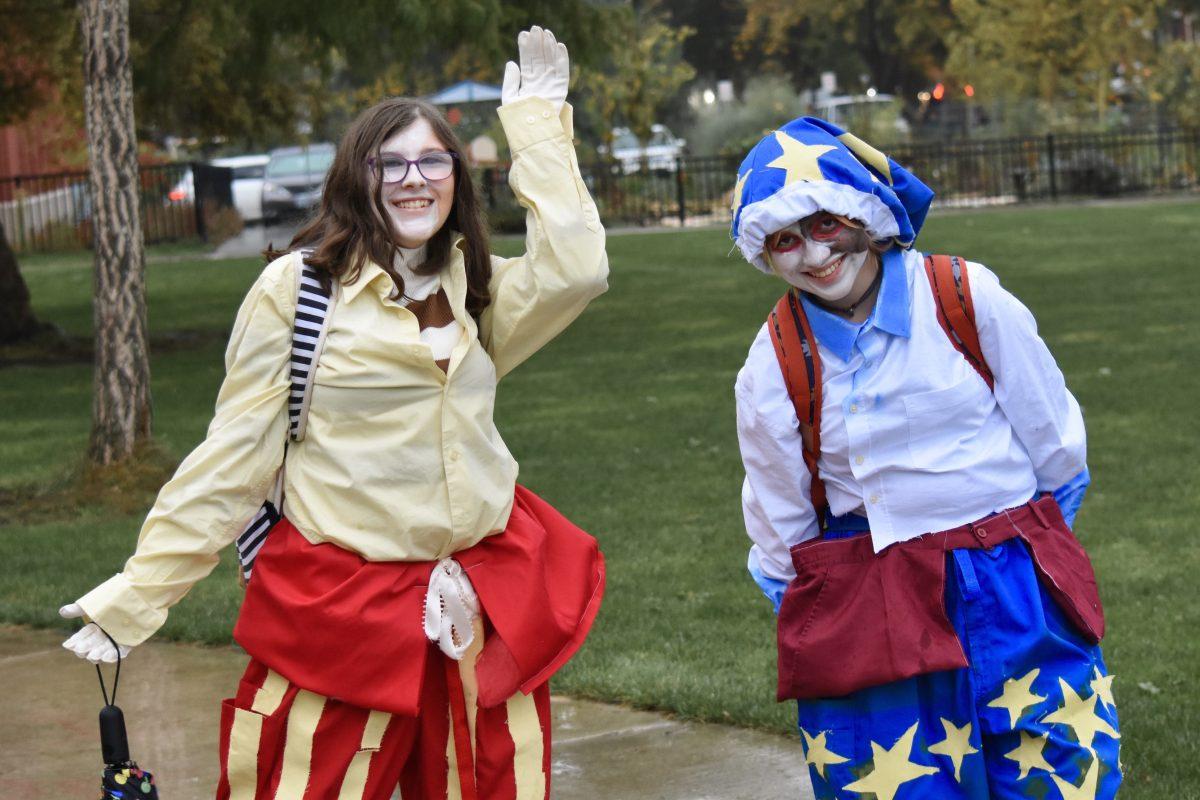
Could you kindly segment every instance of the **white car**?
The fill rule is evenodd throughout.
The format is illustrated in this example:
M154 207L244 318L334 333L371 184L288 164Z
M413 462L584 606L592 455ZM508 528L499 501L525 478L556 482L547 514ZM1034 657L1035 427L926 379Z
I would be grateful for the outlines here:
M623 173L629 174L641 171L644 163L651 172L675 172L677 163L677 159L684 155L686 140L675 137L669 129L659 123L651 126L651 134L647 144L643 147L634 133L625 128L614 128L613 133L612 156L621 166Z
M265 169L270 156L263 154L254 154L214 159L210 162L211 166L231 168L233 172L231 189L234 207L245 222L255 222L263 219L262 206L262 198ZM194 179L192 171L189 167L183 177L168 193L168 201L172 203L194 202Z

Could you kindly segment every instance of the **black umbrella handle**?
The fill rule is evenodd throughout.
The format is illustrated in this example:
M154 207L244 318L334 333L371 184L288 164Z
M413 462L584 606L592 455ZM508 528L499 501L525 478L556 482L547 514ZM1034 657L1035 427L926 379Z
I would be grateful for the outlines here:
M111 699L108 694L99 662L95 665L105 703L99 715L102 755L106 765L124 765L130 762L128 741L122 710L115 705L119 683L121 664L121 649L108 633L104 632L117 651L117 664Z
M108 695L99 662L94 665L96 669L102 693L106 706L114 705L116 701L117 691L118 687L122 660L120 647L108 633L102 629L100 629L113 645L117 655L117 664L114 679L112 696L111 701Z

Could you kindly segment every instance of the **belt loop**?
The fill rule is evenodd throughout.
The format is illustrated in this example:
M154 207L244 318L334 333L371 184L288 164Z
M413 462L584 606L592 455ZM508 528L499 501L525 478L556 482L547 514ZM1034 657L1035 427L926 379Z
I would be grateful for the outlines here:
M963 581L963 597L968 600L973 600L979 594L979 583L970 556L969 549L956 549L952 551L960 575Z
M1043 528L1047 528L1051 527L1049 522L1044 513L1040 507L1040 502L1041 498L1031 499L1028 504L1036 517L1041 524Z

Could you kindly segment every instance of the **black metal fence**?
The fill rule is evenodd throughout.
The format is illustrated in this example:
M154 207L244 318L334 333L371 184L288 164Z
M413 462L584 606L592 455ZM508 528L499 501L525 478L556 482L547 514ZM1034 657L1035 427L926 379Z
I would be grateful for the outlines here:
M1200 190L1200 130L1164 130L1140 133L1049 135L1041 137L983 139L901 144L882 149L932 187L938 195L934 203L951 206L994 205L1069 198L1110 197ZM677 159L671 169L650 170L617 162L586 165L583 175L606 223L633 225L683 225L689 221L729 222L732 191L739 157L685 156ZM503 170L492 170L483 175L492 216L498 228L516 230L523 228L523 215L507 191L488 184L504 181Z
M901 144L882 149L937 191L937 203L948 205L990 205L1085 197L1107 197L1200 190L1200 130L1164 130L1139 133L1048 135L1041 137L951 140L946 142ZM684 156L667 169L649 169L640 164L614 162L586 164L581 171L603 219L609 225L681 225L696 221L729 222L731 193L739 160L733 156ZM20 253L91 246L91 209L86 172L0 179L0 219L12 247ZM147 243L205 237L206 209L229 204L230 170L178 163L140 168L142 223ZM507 189L505 168L482 169L477 175L493 227L504 232L524 230L524 213Z
M90 248L92 244L92 208L87 171L0 178L0 221L11 247L18 253ZM206 219L205 208L231 204L232 170L184 163L140 166L139 177L141 221L145 242L151 243L204 238Z

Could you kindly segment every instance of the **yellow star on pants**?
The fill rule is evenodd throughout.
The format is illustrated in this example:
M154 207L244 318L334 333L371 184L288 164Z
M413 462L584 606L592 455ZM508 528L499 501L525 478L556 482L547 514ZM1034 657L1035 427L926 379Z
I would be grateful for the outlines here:
M806 762L816 768L819 775L823 778L825 777L824 769L826 765L844 763L849 760L828 749L826 742L827 732L821 732L814 738L801 728L801 732L805 740Z
M742 203L742 198L744 189L746 182L753 170L754 169L750 169L737 180L732 193L731 211L735 213Z
M1115 708L1115 701L1112 692L1113 675L1103 675L1097 667L1094 667L1096 677L1090 682L1090 686L1095 694L1099 697L1101 701L1106 707Z
M1102 733L1115 739L1120 738L1119 733L1106 721L1096 714L1096 705L1099 698L1099 694L1093 694L1087 700L1081 699L1064 679L1058 678L1063 695L1063 706L1043 718L1042 722L1063 724L1072 728L1082 746L1090 750L1096 733Z
M1050 776L1058 787L1063 800L1095 800L1098 782L1099 764L1099 758L1094 756L1082 782L1078 787L1055 774Z
M893 800L901 785L921 777L938 773L938 768L915 764L910 759L914 738L920 722L916 722L902 735L891 749L885 749L872 740L871 745L873 756L873 771L865 777L843 787L843 791L853 791L861 794L875 793L877 800Z
M1019 732L1020 738L1020 745L1015 749L1005 754L1005 758L1016 761L1021 769L1017 780L1024 780L1032 769L1040 769L1053 774L1053 769L1043 756L1043 750L1048 739L1048 732L1039 737L1022 730Z
M1034 669L1019 679L1006 679L1001 696L989 703L988 707L1001 708L1009 712L1010 726L1014 728L1025 709L1045 700L1045 696L1034 694L1031 689L1032 684L1040 673L1040 669Z
M801 180L819 181L825 179L817 162L820 156L837 148L831 145L806 145L784 132L776 130L775 139L782 149L783 153L767 165L770 168L777 168L786 170L784 185L788 185Z
M946 756L950 758L954 767L955 780L961 783L961 765L965 756L979 752L976 748L972 747L970 743L972 724L968 723L960 729L947 719L940 718L947 737L941 742L931 745L927 748L930 753Z

